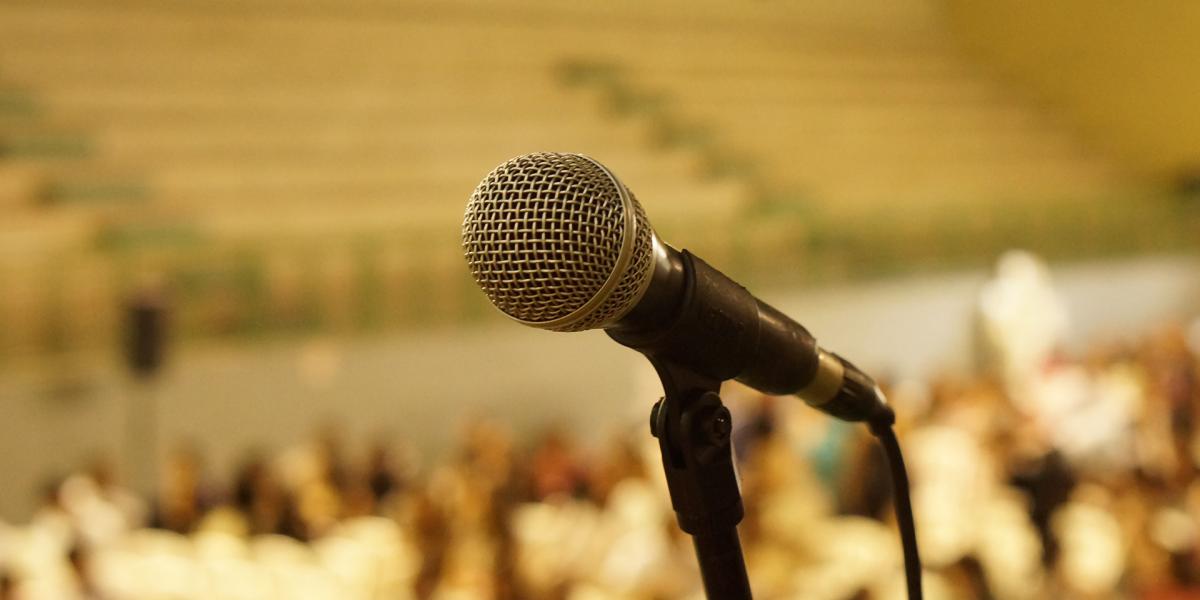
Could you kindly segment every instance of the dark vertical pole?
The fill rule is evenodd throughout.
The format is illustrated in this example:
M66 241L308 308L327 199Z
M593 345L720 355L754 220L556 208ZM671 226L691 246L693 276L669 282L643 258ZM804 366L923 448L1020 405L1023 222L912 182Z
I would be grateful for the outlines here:
M697 534L692 537L697 556L707 598L712 599L741 598L751 599L751 592L741 546L736 528L732 528L710 534Z
M125 357L135 381L125 405L125 462L133 487L140 492L153 494L157 476L158 432L158 406L153 382L163 363L166 325L165 303L161 293L143 292L132 298L127 305L127 323Z

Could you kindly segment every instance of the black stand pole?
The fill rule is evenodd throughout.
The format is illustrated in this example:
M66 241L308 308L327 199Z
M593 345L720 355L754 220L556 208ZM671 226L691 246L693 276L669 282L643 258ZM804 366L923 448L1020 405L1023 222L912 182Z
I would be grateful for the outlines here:
M665 395L653 408L651 416L651 432L658 439L671 500L681 529L692 536L707 598L711 600L748 600L752 598L742 551L736 527L745 514L733 464L730 437L732 429L731 416L718 395L721 382L652 357L651 359L663 383Z

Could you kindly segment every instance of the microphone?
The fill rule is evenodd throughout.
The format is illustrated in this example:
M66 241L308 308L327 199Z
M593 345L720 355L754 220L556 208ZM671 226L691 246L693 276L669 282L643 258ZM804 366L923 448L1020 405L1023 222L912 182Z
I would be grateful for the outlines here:
M808 330L687 250L678 251L658 238L633 193L597 160L579 154L533 153L509 160L489 173L474 191L467 206L462 229L464 253L474 279L496 307L512 319L531 327L568 332L602 328L613 340L653 358L664 359L716 380L734 379L768 394L798 396L812 407L847 421L866 421L874 427L890 426L896 417L875 382L852 363L819 347Z

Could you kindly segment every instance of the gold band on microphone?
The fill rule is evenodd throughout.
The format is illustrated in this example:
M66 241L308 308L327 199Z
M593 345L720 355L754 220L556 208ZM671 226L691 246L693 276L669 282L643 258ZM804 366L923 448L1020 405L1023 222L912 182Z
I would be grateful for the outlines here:
M812 381L796 394L808 404L818 408L833 399L838 393L842 386L845 372L845 368L841 361L834 355L819 348L818 353L818 365L816 373Z

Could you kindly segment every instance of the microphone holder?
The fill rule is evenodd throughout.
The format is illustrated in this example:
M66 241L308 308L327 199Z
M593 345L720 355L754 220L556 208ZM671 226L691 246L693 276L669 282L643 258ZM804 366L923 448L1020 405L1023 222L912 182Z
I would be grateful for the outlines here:
M714 600L752 600L744 558L736 527L745 514L733 462L731 442L732 416L719 397L721 381L701 375L668 361L649 356L662 382L665 394L653 407L650 422L652 434L658 439L671 500L680 528L692 537L707 598Z

